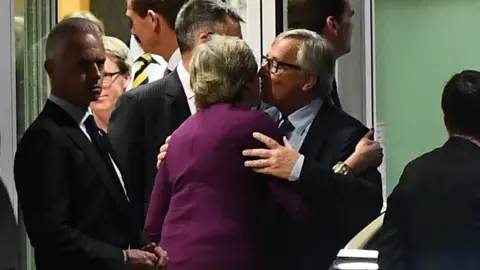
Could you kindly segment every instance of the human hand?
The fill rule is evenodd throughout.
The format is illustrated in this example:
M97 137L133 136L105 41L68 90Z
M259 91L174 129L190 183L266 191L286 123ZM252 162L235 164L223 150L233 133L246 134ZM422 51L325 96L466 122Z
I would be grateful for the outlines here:
M253 137L266 145L268 149L247 149L242 152L244 156L251 157L255 157L260 159L245 161L245 166L251 168L256 172L271 175L283 179L288 179L300 155L297 151L296 152L286 138L283 138L285 146L280 145L277 141L263 134L254 131Z
M151 269L155 269L155 267L158 261L158 259L155 254L151 253L147 251L135 249L127 249L126 252L127 260L126 265L127 263L127 269L132 270Z
M355 151L345 162L355 173L360 173L368 168L373 167L378 167L382 163L383 159L383 149L380 144L374 140L373 136L375 131L371 128L363 138L358 142L356 146Z
M168 144L171 138L171 136L168 136L165 141L165 145L164 143L160 148L160 151L158 155L157 156L157 169L159 169L161 164L161 163L166 156L167 151L168 147Z
M142 250L155 254L158 260L156 265L156 269L164 269L168 261L168 256L167 252L160 247L155 244L156 243L152 243L142 248Z

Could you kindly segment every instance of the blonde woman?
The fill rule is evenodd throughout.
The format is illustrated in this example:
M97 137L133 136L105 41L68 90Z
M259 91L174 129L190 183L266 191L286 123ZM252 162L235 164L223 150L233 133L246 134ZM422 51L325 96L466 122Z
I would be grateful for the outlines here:
M127 63L128 53L128 48L124 42L114 37L104 36L103 40L107 57L104 66L104 75L101 94L98 100L90 104L90 108L92 109L97 126L104 131L107 132L108 123L112 112L119 97L127 88L130 77L130 67Z
M280 141L280 133L276 125L269 116L262 112L249 109L259 103L259 90L256 61L252 52L246 43L238 38L214 35L210 41L197 47L190 64L191 83L198 112L188 119L174 132L170 141L167 155L158 172L152 194L146 221L145 231L152 242L159 243L168 251L169 261L168 270L195 270L199 269L224 270L265 269L265 258L261 228L264 207L271 191L277 200L287 206L290 213L298 217L303 216L304 210L301 200L291 191L288 183L274 178L256 173L244 166L245 159L242 155L242 150L262 146L252 136L253 131L258 131Z

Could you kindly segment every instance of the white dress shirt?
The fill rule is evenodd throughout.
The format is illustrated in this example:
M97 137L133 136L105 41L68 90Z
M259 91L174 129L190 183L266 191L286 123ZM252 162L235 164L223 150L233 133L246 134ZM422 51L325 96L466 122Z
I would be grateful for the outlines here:
M78 125L80 129L90 142L91 140L90 136L88 133L84 123L88 116L93 115L90 108L85 112L85 111L70 103L52 94L49 96L49 100L51 101L66 111ZM128 200L128 196L125 187L122 175L118 167L110 155L109 156L111 161L113 165L115 171L121 184L123 190Z
M321 107L323 102L321 99L316 99L307 105L301 108L288 116L288 119L295 129L287 135L287 139L292 146L298 153L308 132L310 128L312 123ZM299 180L305 157L301 154L298 160L297 160L291 173L289 177L289 181L297 181ZM282 119L282 115L277 108L273 107L266 110L266 113L270 115L274 121L278 122L279 119ZM278 124L281 125L281 122Z
M189 73L186 69L182 62L181 61L178 65L177 70L178 75L185 93L190 111L192 115L196 113L197 109L194 100L194 93L192 90L190 82L190 77Z
M164 77L165 70L168 68L171 72L175 69L181 60L181 54L178 48L172 55L167 63L164 58L158 55L154 54L150 54L154 61L147 66L146 70L148 77L148 82L152 82L160 79ZM140 64L137 60L144 54L143 50L132 35L130 42L130 46L129 59L132 59L131 70L131 77L127 89L127 91L131 89L133 83L135 72Z

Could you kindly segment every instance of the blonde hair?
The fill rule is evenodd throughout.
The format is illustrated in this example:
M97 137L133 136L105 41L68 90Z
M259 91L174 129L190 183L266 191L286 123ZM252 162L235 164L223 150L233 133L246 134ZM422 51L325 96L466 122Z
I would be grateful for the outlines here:
M252 51L245 41L235 37L212 35L211 40L198 46L194 50L190 65L190 81L195 97L195 103L198 109L203 109L211 105L224 102L233 103L241 101L242 96L242 92L247 84L257 75L257 64Z
M130 66L127 62L128 57L129 49L125 43L119 39L111 36L103 36L102 38L104 45L106 54L111 56L115 58L115 61L121 73L124 74L130 71Z
M98 26L100 31L102 35L105 35L105 27L102 21L99 20L94 14L89 11L77 11L68 14L63 17L62 20L64 20L70 18L82 18L87 19L92 21Z

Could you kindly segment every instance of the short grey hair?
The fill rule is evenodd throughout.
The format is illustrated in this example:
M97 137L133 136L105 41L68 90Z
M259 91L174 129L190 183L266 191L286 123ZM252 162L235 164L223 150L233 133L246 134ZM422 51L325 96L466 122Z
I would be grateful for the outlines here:
M109 36L103 36L102 38L104 45L106 54L114 58L119 70L122 75L128 73L130 70L130 66L127 62L129 50L128 46L124 42L119 39L115 37Z
M91 20L77 17L65 19L56 24L53 28L48 35L46 43L46 47L45 51L47 60L54 59L60 60L61 57L65 48L66 43L73 37L80 34L86 35L90 34L99 39L100 40L102 36L101 30L96 23Z
M193 91L195 95L195 103L198 109L202 109L217 103L235 103L242 101L242 95L246 85L254 79L257 74L257 64L254 55L252 51L245 41L235 37L230 37L218 35L212 35L212 40L202 44L195 48L190 64L190 80Z
M298 49L296 64L299 65L303 72L310 73L317 75L316 93L321 97L325 97L331 92L335 71L335 62L336 62L333 49L327 40L322 37L318 34L312 31L304 29L295 29L286 31L278 35L273 43L285 39L296 39L300 41L300 45Z
M184 53L192 50L195 42L195 35L198 30L204 30L216 33L218 30L218 24L225 23L228 16L235 21L239 22L244 22L238 12L225 3L217 0L190 0L180 10L175 23L175 30L177 37L177 41L180 52Z

